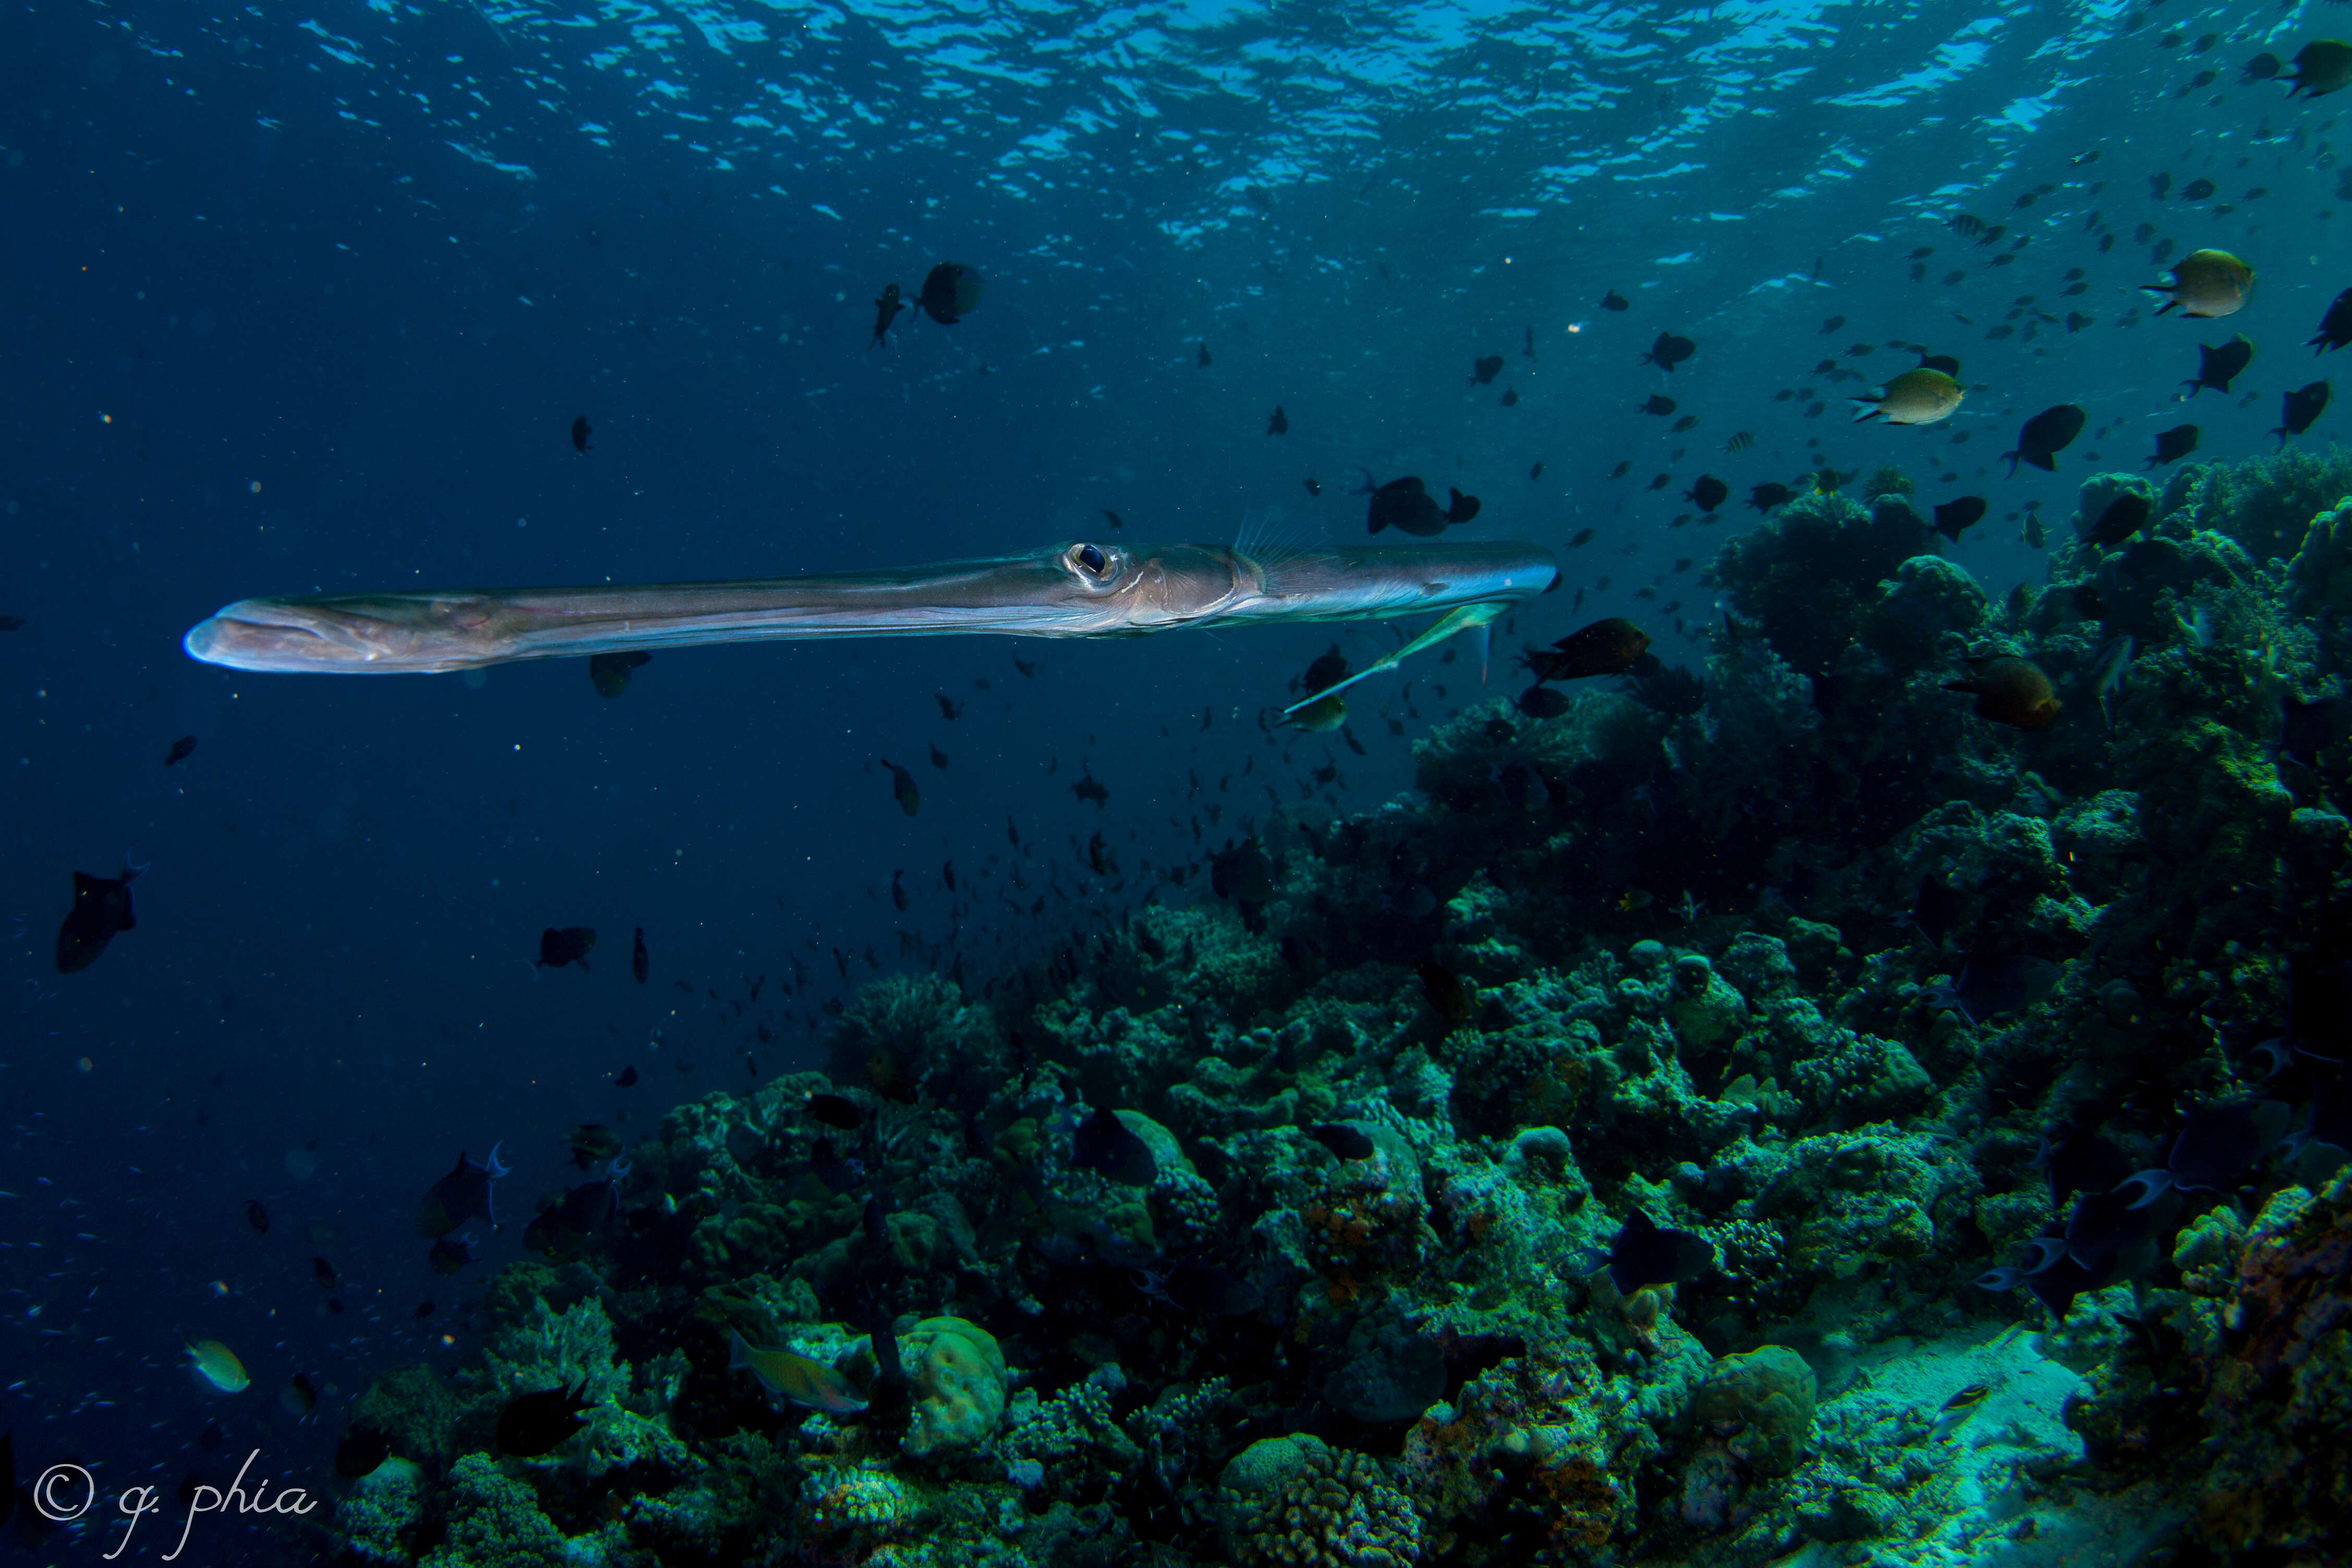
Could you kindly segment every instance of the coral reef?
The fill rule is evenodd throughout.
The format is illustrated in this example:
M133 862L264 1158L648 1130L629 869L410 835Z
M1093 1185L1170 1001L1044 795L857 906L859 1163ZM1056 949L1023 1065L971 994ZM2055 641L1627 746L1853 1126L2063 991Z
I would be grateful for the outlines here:
M2343 1173L2340 1000L2352 963L2352 753L2331 723L2352 652L2352 464L2295 454L2085 484L2083 520L2128 490L2154 502L2135 538L2060 542L2045 585L1993 601L1932 542L1900 475L1800 499L1720 551L1708 572L1730 606L1697 671L1588 687L1546 720L1488 698L1415 739L1412 792L1346 815L1318 800L1244 828L1194 898L1172 871L1155 900L972 991L947 975L883 975L842 1008L811 1071L677 1107L632 1154L619 1218L563 1262L510 1266L468 1308L461 1366L388 1370L352 1408L397 1455L341 1500L331 1549L351 1563L878 1563L1757 1564L1810 1549L1814 1562L2042 1561L2179 1549L2192 1561L2334 1561L2352 1552L2352 1497L2328 1457L2352 1410L2352 1176ZM1988 657L2030 660L2058 693L2057 721L2028 731L1987 717L1945 683ZM502 1406L555 1386L583 1390L586 1425L542 1455L492 1457ZM805 1358L776 1397L729 1362L733 1336ZM803 1113L819 1090L850 1103L854 1132ZM2231 1119L2296 1131L2223 1146ZM1675 1261L1621 1256L1666 1235Z

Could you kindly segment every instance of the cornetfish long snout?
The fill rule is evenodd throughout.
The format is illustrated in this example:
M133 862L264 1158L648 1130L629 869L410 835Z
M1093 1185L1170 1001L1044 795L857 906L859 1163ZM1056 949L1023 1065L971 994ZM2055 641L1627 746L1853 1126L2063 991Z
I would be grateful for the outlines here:
M1519 603L1549 587L1559 574L1550 552L1525 543L1462 543L1415 549L1317 549L1254 553L1218 545L1125 546L1078 541L1021 555L879 572L714 583L264 598L237 601L190 629L183 644L195 660L245 670L322 673L421 673L465 669L513 660L720 643L858 637L992 634L1063 637L1131 636L1180 627L1265 622L1368 619Z

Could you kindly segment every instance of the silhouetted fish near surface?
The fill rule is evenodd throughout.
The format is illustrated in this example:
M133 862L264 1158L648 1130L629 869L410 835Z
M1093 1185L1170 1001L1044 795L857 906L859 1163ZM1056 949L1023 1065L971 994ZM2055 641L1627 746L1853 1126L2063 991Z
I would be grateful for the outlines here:
M2244 371L2255 353L2255 345L2242 334L2237 334L2221 345L2200 345L2200 368L2196 375L2182 384L2190 389L2188 395L2192 398L2207 387L2227 394L2234 378Z
M1289 428L1289 423L1282 406L1277 405L1269 420L1265 433L1270 436L1286 435Z
M2328 405L2331 394L2330 383L2320 381L2284 394L2283 399L2282 426L2270 433L2279 437L2282 447L2288 437L2305 433L2325 411Z
M575 417L570 426L570 440L576 453L585 455L590 449L591 425L585 415Z
M1652 364L1667 373L1695 354L1696 346L1693 340L1668 332L1662 331L1654 341L1650 350L1639 357L1638 363Z
M2306 45L2295 54L2292 62L2295 75L2290 79L2289 99L2305 94L2315 98L2336 91L2352 84L2352 43L2333 39L2319 39Z
M1471 382L1476 384L1490 384L1505 363L1504 356L1498 354L1476 358L1475 362Z
M1787 485L1777 482L1764 482L1752 487L1747 504L1760 512L1768 512L1785 504L1792 498L1793 492Z
M887 346L887 333L898 315L904 308L899 286L895 282L887 284L883 293L873 301L877 312L869 346Z
M1638 405L1637 411L1649 415L1663 416L1674 414L1678 405L1675 399L1656 394L1649 395L1642 405Z
M877 759L891 774L894 797L906 816L911 817L919 814L921 805L919 792L910 773L886 759Z
M1703 511L1713 512L1727 499L1729 492L1727 485L1720 479L1709 475L1702 475L1685 493L1684 499L1699 507Z
M1604 310L1622 312L1630 309L1630 302L1614 289L1607 290L1599 307Z
M1123 520L1118 512L1109 509L1097 508L1100 514L1116 529L1123 530L1124 525ZM940 700L944 710L947 700L942 696ZM955 717L955 713L948 712L944 715L950 719Z
M2198 447L2200 433L2197 426L2189 423L2160 432L2156 437L2154 452L2145 468L2151 468L2174 462L2194 452Z
M1157 1173L1157 1163L1149 1145L1108 1108L1097 1108L1074 1131L1070 1163L1077 1168L1097 1170L1111 1179L1129 1185L1150 1186Z
M1109 794L1107 787L1092 776L1089 763L1087 770L1070 787L1071 793L1081 801L1093 803L1099 808L1106 808Z
M477 1217L495 1226L492 1182L509 1173L498 1158L500 1145L494 1145L487 1164L473 1163L462 1151L454 1169L434 1184L421 1200L417 1216L417 1234L429 1237L439 1237Z
M642 649L593 654L589 660L589 671L593 688L600 696L608 700L617 698L627 689L634 671L650 662L653 656Z
M1634 668L1651 646L1648 635L1630 620L1612 616L1591 624L1553 643L1550 650L1529 650L1528 664L1539 682L1620 675Z
M2348 288L2336 295L2326 312L2315 336L2306 342L2315 349L2315 354L2337 350L2352 343L2352 288Z
M267 1235L271 1222L267 1209L258 1200L249 1200L245 1208L245 1215L249 1226L258 1234Z
M1590 526L1580 529L1567 542L1567 548L1573 550L1580 548L1591 542L1597 533L1595 529Z
M1507 407L1516 405L1520 401L1519 396L1515 387L1507 390L1500 401L1501 405Z
M1658 1226L1644 1211L1637 1208L1631 1213L1612 1241L1603 1264L1620 1294L1629 1296L1643 1289L1687 1282L1701 1278L1715 1267L1716 1252L1712 1244L1694 1233Z
M585 956L595 946L596 933L593 927L544 928L540 942L539 955L533 965L541 969L575 964L585 973L590 970Z
M640 1081L640 1074L634 1065L626 1065L614 1081L616 1088L631 1088Z
M2020 460L2054 473L2054 457L2079 436L2087 419L2084 410L2074 405L2056 405L2031 417L2021 428L2017 449L2000 455L2011 461L2010 476L2014 478Z
M1532 465L1528 476L1530 481L1539 480L1547 465L1539 459Z
M2052 725L2062 707L2046 675L2032 663L2020 658L2003 657L1966 659L1971 673L1961 679L1943 683L1943 689L1975 694L1977 715L2021 730L2039 731Z
M1433 537L1443 532L1447 525L1468 522L1477 515L1481 506L1477 497L1465 495L1457 489L1449 489L1450 504L1443 509L1428 495L1422 479L1409 475L1375 487L1368 475L1367 483L1355 493L1369 495L1368 532L1376 534L1391 527L1417 537Z
M1309 475L1301 481L1310 497L1319 497L1323 490L1318 479Z
M1980 521L1986 514L1988 504L1982 497L1968 496L1937 505L1934 510L1933 530L1957 543L1967 528Z
M1198 346L1196 364L1200 368L1208 368L1213 363L1213 358L1203 341Z
M2147 495L2135 490L2126 490L2116 496L2094 521L2082 531L2082 537L2105 548L2120 544L2146 527L2152 514L2153 502Z
M634 928L631 963L631 972L635 982L640 984L646 984L649 973L649 953L642 928Z
M74 902L58 930L54 952L56 970L59 974L79 973L93 964L117 933L136 928L129 885L144 868L131 866L126 858L120 877L110 879L73 872Z
M1522 352L1523 357L1532 361L1538 358L1534 341L1532 325L1525 327L1525 333Z
M177 738L169 748L163 765L172 767L193 754L197 745L197 739L193 734Z
M985 293L985 283L976 270L963 264L944 262L935 265L927 275L916 303L939 324L953 324L975 309Z
M575 1388L559 1387L515 1397L502 1408L496 1426L497 1447L502 1454L520 1458L538 1458L549 1453L588 1426L583 1413L595 1406L598 1402L587 1398L585 1381Z

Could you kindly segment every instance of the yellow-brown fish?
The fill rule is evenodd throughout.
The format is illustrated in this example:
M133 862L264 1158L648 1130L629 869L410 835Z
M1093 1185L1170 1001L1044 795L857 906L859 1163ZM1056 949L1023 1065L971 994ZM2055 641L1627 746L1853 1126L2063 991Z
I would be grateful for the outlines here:
M1922 367L1902 373L1886 383L1879 395L1855 397L1853 402L1870 405L1855 416L1856 424L1879 416L1889 424L1924 426L1940 423L1958 408L1966 394L1954 378L1939 370Z
M782 1348L754 1348L738 1332L730 1331L730 1369L748 1369L770 1395L800 1405L835 1414L853 1414L866 1410L867 1403L847 1379L829 1365Z
M1943 683L1943 689L1971 693L1977 697L1975 710L1979 716L2026 731L2040 731L2053 724L2062 706L2047 676L2030 661L2014 658L2003 657L1967 659L1971 673L1966 678Z
M2159 316L2178 307L2186 317L2214 318L2232 315L2244 307L2255 276L2252 268L2232 254L2216 249L2199 249L2174 265L2171 283L2141 286L2147 291L2168 294L2168 302L2155 312Z

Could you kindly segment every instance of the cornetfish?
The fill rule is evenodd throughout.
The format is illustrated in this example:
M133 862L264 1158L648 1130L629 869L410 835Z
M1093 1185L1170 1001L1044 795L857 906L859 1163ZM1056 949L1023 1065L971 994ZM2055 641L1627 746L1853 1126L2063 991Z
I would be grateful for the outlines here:
M1369 619L1442 612L1439 624L1377 664L1376 670L1452 633L1481 626L1551 586L1559 569L1549 550L1519 542L1467 542L1420 548L1289 548L1255 552L1223 545L1124 545L1074 542L1024 554L876 572L730 582L487 591L424 591L249 599L229 605L186 633L183 647L195 660L257 672L426 673L473 668L514 660L721 643L860 637L983 634L1061 637L1134 636L1182 627Z

